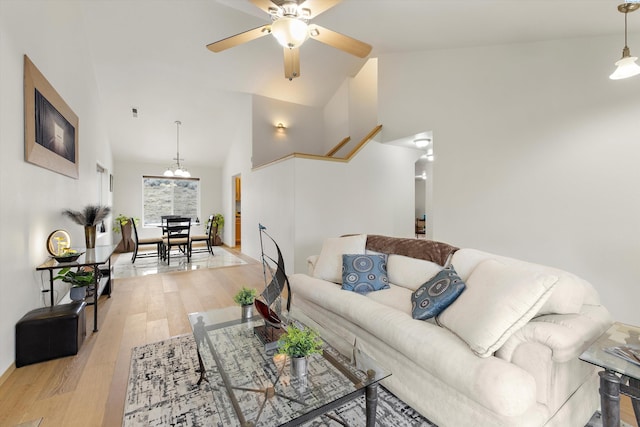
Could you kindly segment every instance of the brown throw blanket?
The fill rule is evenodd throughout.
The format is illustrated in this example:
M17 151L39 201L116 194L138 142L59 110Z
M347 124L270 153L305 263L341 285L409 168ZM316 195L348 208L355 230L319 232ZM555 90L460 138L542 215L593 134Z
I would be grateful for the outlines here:
M445 243L424 239L404 238L392 237L377 235L368 235L366 245L368 250L389 254L396 254L434 262L440 265L444 266L449 258L458 248Z

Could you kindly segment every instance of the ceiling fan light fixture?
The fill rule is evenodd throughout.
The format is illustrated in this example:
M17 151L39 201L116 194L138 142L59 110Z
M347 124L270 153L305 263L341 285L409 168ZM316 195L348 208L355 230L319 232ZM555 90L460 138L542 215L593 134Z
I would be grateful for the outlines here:
M309 31L307 23L300 19L284 16L274 21L271 26L271 32L281 46L293 49L301 46L306 41L309 36Z

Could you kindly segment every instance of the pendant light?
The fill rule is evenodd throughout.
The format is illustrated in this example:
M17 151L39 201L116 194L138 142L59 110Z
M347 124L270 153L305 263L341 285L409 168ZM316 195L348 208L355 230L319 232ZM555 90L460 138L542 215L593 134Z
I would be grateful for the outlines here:
M617 69L608 77L613 80L623 79L640 74L640 67L636 62L638 58L633 56L631 56L629 47L627 45L627 14L640 8L640 3L624 3L619 5L618 6L618 11L625 14L625 45L623 49L623 53L622 58L615 63Z
M167 177L180 177L187 178L191 176L187 169L180 165L180 160L185 160L180 158L179 149L179 128L181 124L181 121L175 121L177 129L177 146L176 157L172 159L176 161L176 163L170 167L166 169L163 175Z

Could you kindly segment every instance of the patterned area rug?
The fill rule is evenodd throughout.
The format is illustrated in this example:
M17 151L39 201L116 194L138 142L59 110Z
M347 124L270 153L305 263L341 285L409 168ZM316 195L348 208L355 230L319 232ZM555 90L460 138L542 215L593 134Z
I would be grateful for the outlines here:
M195 247L189 263L184 255L174 256L172 251L171 265L169 265L164 261L160 260L155 256L137 257L135 263L131 263L131 253L126 253L120 254L114 264L114 278L122 278L182 271L188 271L200 269L215 268L236 265L246 264L245 261L219 246L213 246L214 255L210 255L206 250L199 252L195 252ZM138 255L144 255L144 251Z
M125 403L124 427L157 426L222 426L217 420L217 409L214 404L209 384L205 382L198 386L198 363L194 340L190 334L134 348L131 362L130 375ZM379 387L377 414L377 425L405 427L435 427L433 425L383 387ZM335 410L331 416L351 426L364 426L364 396ZM341 424L324 415L303 425L307 427L339 427Z
M198 386L198 362L195 344L192 335L184 335L167 340L134 348L132 354L129 380L127 390L123 423L123 427L162 426L216 426L223 427L212 397L209 383L205 382ZM378 393L377 425L405 427L437 427L424 418L409 406L381 386ZM364 426L365 397L361 397L331 412L329 416L322 416L303 425L306 427L339 427L345 424L354 427ZM586 427L601 427L600 413L596 413Z

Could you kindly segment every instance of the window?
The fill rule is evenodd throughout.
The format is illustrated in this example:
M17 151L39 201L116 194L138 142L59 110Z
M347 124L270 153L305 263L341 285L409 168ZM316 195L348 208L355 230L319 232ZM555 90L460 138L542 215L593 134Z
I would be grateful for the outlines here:
M192 218L192 222L199 222L200 196L200 187L199 178L176 178L153 176L143 176L143 226L156 226L161 224L161 217L164 215L178 215Z

